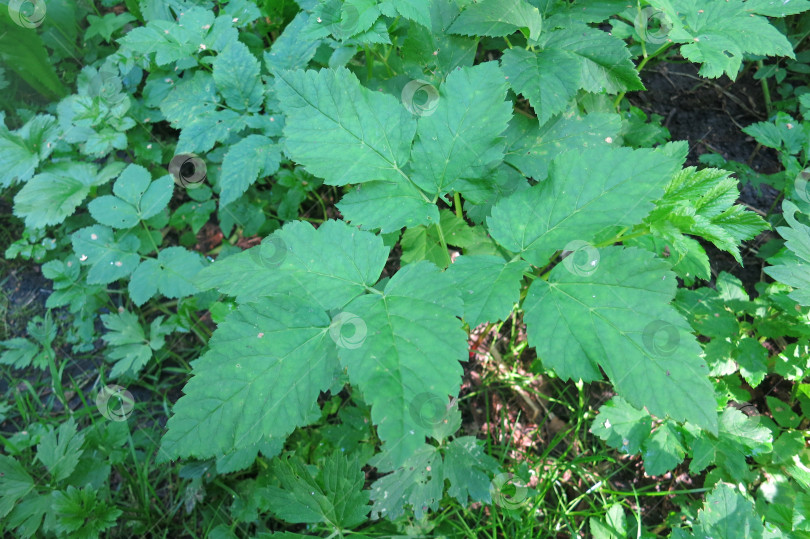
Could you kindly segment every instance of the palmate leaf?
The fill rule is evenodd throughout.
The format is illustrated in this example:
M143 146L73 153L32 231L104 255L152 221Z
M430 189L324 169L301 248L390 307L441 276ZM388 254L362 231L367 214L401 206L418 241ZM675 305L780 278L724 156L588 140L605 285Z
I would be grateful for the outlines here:
M447 270L461 294L464 304L464 320L473 328L484 322L501 320L506 318L520 298L520 286L523 272L528 270L529 264L521 260L507 262L496 256L460 256Z
M568 104L580 89L592 92L615 92L644 89L630 58L630 54L623 42L603 31L579 23L563 30L553 30L542 41L542 50L534 52L519 48L511 48L505 51L501 60L502 68L515 92L524 95L530 102L541 124L567 108Z
M319 71L281 71L276 74L275 91L287 120L284 130L286 141L286 151L291 158L315 175L325 179L327 185L341 185L379 180L405 181L401 168L407 163L416 127L416 120L393 96L374 92L361 86L355 75L345 68L335 70L327 69Z
M795 215L800 209L788 199L782 203L783 215L789 226L785 227L778 227L777 230L786 241L785 245L788 250L795 254L795 260L784 262L780 264L766 267L765 272L775 279L794 288L789 296L800 304L805 306L810 305L810 227L801 223L796 219Z
M515 194L496 205L487 221L492 237L507 249L520 254L527 261L537 266L544 266L553 252L564 247L571 240L591 241L596 233L609 226L631 226L637 223L653 209L652 201L660 197L668 180L681 164L686 147L682 144L673 144L655 150L600 147L590 148L578 153L570 152L557 157L550 167L548 180Z
M369 229L379 228L382 233L392 232L405 227L409 228L438 222L439 214L437 206L417 187L412 182L394 181L373 181L359 185L352 191L343 197L337 206L346 220Z
M690 421L712 432L717 433L716 404L706 365L700 358L701 350L687 323L669 303L674 297L677 283L667 264L650 253L634 248L609 247L599 250L600 259L595 272L585 276L570 272L562 263L552 270L547 281L540 279L534 281L523 304L529 342L534 346L545 365L553 368L562 377L588 381L602 379L599 366L606 372L619 395L638 408L645 407L657 417L669 416L679 421Z

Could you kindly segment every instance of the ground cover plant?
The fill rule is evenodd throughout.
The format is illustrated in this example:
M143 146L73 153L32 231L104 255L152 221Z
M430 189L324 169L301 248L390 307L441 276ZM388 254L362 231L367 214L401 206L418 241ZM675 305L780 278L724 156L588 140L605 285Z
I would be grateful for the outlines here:
M810 2L762 0L437 0L9 1L0 6L0 181L4 228L0 409L0 529L12 536L371 537L810 537L810 453L807 447L810 353L810 101L806 84ZM691 80L721 92L723 110L734 123L734 153L679 138L669 120L645 104L651 72L667 78L671 65L694 69ZM757 90L749 105L733 93L740 84ZM741 125L726 107L731 102L751 113ZM743 144L756 145L747 161L734 154Z

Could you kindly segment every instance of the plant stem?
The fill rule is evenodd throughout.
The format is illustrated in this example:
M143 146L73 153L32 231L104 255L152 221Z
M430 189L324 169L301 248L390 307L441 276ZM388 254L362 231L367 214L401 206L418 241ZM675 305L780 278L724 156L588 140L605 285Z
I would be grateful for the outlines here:
M766 110L769 118L771 116L772 110L772 105L770 92L767 80L767 77L763 77L760 82L762 87L763 95L765 102ZM757 63L758 71L764 69L764 65L762 60L758 60Z
M454 203L455 213L458 218L463 218L461 202L460 200L460 196L458 192L454 192Z

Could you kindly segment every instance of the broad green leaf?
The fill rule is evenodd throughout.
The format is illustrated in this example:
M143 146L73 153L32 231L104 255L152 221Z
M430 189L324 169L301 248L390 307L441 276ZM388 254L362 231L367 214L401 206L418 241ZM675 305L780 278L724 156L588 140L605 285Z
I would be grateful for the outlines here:
M602 522L593 517L589 518L589 522L593 539L623 539L627 537L627 527L626 516L621 504L617 503L610 507L606 514L606 521Z
M407 163L416 127L416 121L405 108L392 96L372 91L361 86L355 75L343 67L336 70L326 69L319 71L283 71L276 74L275 91L287 119L284 131L286 139L286 151L291 158L306 167L309 172L324 179L328 185L341 185L379 180L401 182L406 180L401 169Z
M440 89L437 101L430 106L436 109L419 116L416 133L417 137L411 153L411 165L414 183L431 195L440 195L453 190L455 182L460 178L480 178L503 159L505 142L501 135L512 116L512 104L505 101L507 88L496 62L489 62L469 68L465 67L451 73Z
M365 476L356 458L349 460L343 453L335 452L324 458L319 464L317 475L313 475L299 459L281 458L274 461L274 474L280 481L282 487L268 486L266 496L270 502L271 510L276 516L288 522L297 523L325 523L336 529L344 529L353 527L365 522L369 511L369 492L364 490Z
M303 30L308 24L309 15L302 11L297 14L293 20L289 22L282 33L274 40L270 49L264 52L264 61L267 68L271 73L283 70L305 69L314 55L321 41L320 39L305 39L301 34Z
M631 226L637 223L654 208L652 202L662 195L665 184L683 161L666 152L667 147L657 150L597 147L584 150L578 154L571 152L561 155L551 163L548 180L526 190L520 191L496 205L487 221L492 237L508 250L519 253L529 262L537 266L544 266L552 254L573 240L590 241L603 229L614 226ZM677 151L685 148L679 145L673 148Z
M703 64L698 74L705 77L716 78L726 73L733 81L737 76L745 54L768 56L784 56L795 58L791 44L783 34L769 23L767 19L751 12L757 12L757 5L748 6L748 2L737 0L704 3L696 0L650 0L653 6L663 9L672 28L667 35L667 39L683 44L680 49L681 54L690 61ZM685 15L683 22L677 12Z
M589 431L598 436L610 446L626 454L634 454L640 451L642 445L650 436L652 424L652 418L646 410L636 408L627 403L623 398L616 396L599 408L599 414L594 420Z
M444 397L458 393L462 369L459 362L467 359L466 335L457 316L461 314L462 304L449 278L431 263L423 261L406 266L398 271L386 285L382 293L362 295L345 305L341 318L332 320L338 338L338 354L342 364L347 367L351 382L363 391L366 401L371 404L371 416L384 443L383 448L396 464L401 464L423 444L425 436L430 435L430 428L411 414L410 407L415 398L426 392ZM355 334L343 336L342 327L353 324Z
M777 231L786 240L785 247L796 255L796 259L764 268L765 272L773 278L794 288L789 296L803 306L810 305L810 228L797 220L795 215L800 209L787 199L782 202L783 216L788 223L789 227L778 227Z
M279 168L281 157L280 147L269 138L261 135L249 135L230 147L223 160L220 181L221 185L220 200L220 205L224 206L237 200L257 179L260 175L267 176L274 174Z
M70 163L56 165L36 175L27 182L14 198L14 214L25 219L26 227L39 228L61 223L74 212L90 192L91 187L99 183L96 167L89 163L68 162Z
M548 281L538 279L534 281L523 304L529 341L536 349L544 364L554 369L562 377L587 381L602 379L598 366L605 371L619 394L636 408L645 407L657 417L669 416L679 421L690 421L716 434L718 428L714 394L705 363L700 359L701 349L686 322L669 303L674 297L677 283L667 264L650 253L634 248L609 247L598 250L599 258L596 270L588 275L579 275L560 263L551 271Z
M651 476L661 475L671 470L684 460L685 454L682 438L674 423L670 421L664 421L644 443L643 457L645 472Z
M184 395L175 405L161 444L160 461L187 456L202 458L211 457L255 444L264 436L285 438L295 427L305 424L320 393L329 388L338 365L335 344L329 333L330 320L324 311L312 308L311 304L292 297L281 296L272 298L260 298L254 303L242 304L221 323L209 341L209 350L192 364L192 377L184 389Z
M37 459L45 465L54 481L61 481L70 476L83 452L82 447L84 440L84 433L78 433L75 421L72 417L61 424L55 432L52 426L43 434L37 447Z
M485 322L502 320L506 318L520 298L520 289L523 273L529 269L529 264L521 260L507 262L496 256L460 256L449 267L447 271L461 295L464 305L464 318L471 329Z
M32 118L22 127L14 132L10 132L0 119L0 186L7 187L16 182L23 182L30 179L41 162L49 156L58 138L59 131L55 117L48 115L39 115Z
M137 252L140 246L140 240L129 231L123 231L116 234L110 228L100 225L83 228L72 234L71 238L74 252L82 265L91 265L87 278L87 284L107 284L130 274L140 262L140 256Z
M579 115L569 111L551 118L539 128L537 122L518 114L513 117L505 134L508 146L505 161L514 166L526 175L539 181L546 178L549 166L555 156L568 151L580 152L591 147L608 145L617 139L621 126L621 119L619 115L610 113L592 113L585 115Z
M491 481L490 477L499 471L497 461L485 453L481 441L472 436L464 436L455 439L446 446L443 465L444 478L449 481L450 487L447 492L465 507L469 500L488 503L492 500L490 491Z
M470 4L461 13L447 31L449 33L473 36L487 36L500 37L509 35L521 29L526 28L530 42L537 42L542 28L542 18L538 9L525 0L482 0L479 2Z
M502 67L514 92L524 95L529 101L542 125L553 116L565 110L579 89L599 93L617 93L623 91L644 89L625 45L621 40L600 30L583 25L573 25L563 30L555 30L547 34L542 44L542 50L534 52L521 48L511 48L505 51L501 59Z
M383 14L390 15L386 12L387 8L393 9L403 17L407 19L415 22L427 29L431 29L431 0L384 0L380 4L380 8Z
M230 135L239 133L246 125L246 117L229 109L208 112L196 117L193 122L184 126L181 132L176 149L176 153L207 152L212 149L216 142L224 142Z
M742 338L737 345L737 352L735 359L740 367L740 373L752 388L756 388L762 381L768 372L767 359L768 361L768 350L755 339L749 338Z
M34 490L35 486L34 480L20 463L10 456L0 455L0 517L6 517L18 501L28 495L28 493Z
M264 89L260 76L260 69L258 60L252 55L247 46L238 40L229 44L213 61L213 78L217 88L225 100L228 106L235 110L254 112L260 109L263 101Z
M61 533L69 533L73 536L80 537L98 537L100 533L116 525L116 519L121 515L122 511L108 504L103 498L98 496L98 491L90 486L78 489L70 484L65 491L53 491L52 497L52 508L56 523L56 529Z
M442 497L444 478L441 455L435 447L422 443L402 466L385 466L377 463L377 468L383 472L393 472L375 481L371 486L371 499L373 503L371 516L375 519L382 517L393 520L403 515L410 506L416 519L420 519L427 514L428 509L437 510Z
M714 489L707 495L703 508L698 511L698 521L694 528L703 537L744 537L748 539L763 539L764 527L760 517L755 510L754 504L745 497L731 484L722 482L715 485Z
M183 129L197 122L199 118L215 111L219 101L214 79L209 73L202 71L196 71L193 77L177 83L170 93L160 104L160 110L175 129Z
M35 90L43 96L49 99L57 99L65 96L68 92L60 80L51 61L41 36L37 31L12 21L9 3L5 3L0 10L0 59L3 65L13 71ZM26 9L24 4L19 4L19 9Z
M107 331L102 338L108 345L107 356L111 361L115 362L110 377L114 379L128 373L134 375L141 371L152 356L152 351L149 345L137 315L128 311L102 315L101 319Z
M145 259L134 271L128 286L130 296L135 304L139 306L143 304L159 292L167 298L180 298L195 294L199 291L192 281L203 267L200 255L189 251L182 247L170 247L160 250L157 259L151 258Z
M0 348L4 349L0 357L0 364L4 365L8 365L16 369L21 369L33 366L40 369L46 369L48 365L47 357L41 353L41 348L35 343L25 338L19 337L0 341Z
M270 295L294 295L326 310L340 308L376 283L387 260L389 250L384 246L381 238L369 232L360 231L341 221L330 220L315 229L307 222L296 221L289 223L264 240L262 244L213 264L200 272L193 282L202 290L217 287L221 293L236 296L239 303ZM245 278L234 279L234 275L240 275Z
M438 207L422 191L411 182L399 181L373 181L359 185L343 197L338 206L345 220L368 229L380 229L382 233L394 232L404 227L411 228L420 225L428 225L439 220Z

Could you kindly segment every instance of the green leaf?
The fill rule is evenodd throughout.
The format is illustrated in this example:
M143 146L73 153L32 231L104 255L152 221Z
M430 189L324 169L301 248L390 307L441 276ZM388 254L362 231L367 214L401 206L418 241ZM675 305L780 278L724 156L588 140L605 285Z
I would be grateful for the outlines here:
M781 264L765 267L764 271L773 278L794 288L789 296L800 304L806 306L810 305L810 228L796 220L795 215L800 209L787 199L782 202L783 216L788 223L789 227L778 227L777 231L786 240L785 247L798 257L793 261L787 261Z
M464 302L464 319L472 329L485 322L493 322L505 319L519 300L521 282L524 272L529 269L529 264L520 260L508 262L497 256L459 256L447 270Z
M91 265L87 278L87 284L107 284L131 274L140 262L140 256L137 251L140 246L140 242L136 236L127 230L114 235L113 229L100 225L95 225L83 228L72 234L71 238L74 252L82 265Z
M606 514L606 522L602 522L591 516L589 520L592 535L594 539L622 539L627 537L627 524L625 514L621 504L616 503L609 508Z
M213 78L217 88L224 98L229 107L241 111L257 112L261 107L264 93L264 87L261 80L259 62L251 53L246 45L238 41L233 41L213 60Z
M319 462L317 474L313 475L299 459L283 458L274 460L274 474L280 481L282 487L268 486L266 495L271 505L271 511L279 518L291 523L326 523L334 529L344 529L353 527L365 522L369 509L369 492L364 490L365 476L356 457L350 460L343 454L337 452L331 454Z
M737 536L749 539L760 539L764 537L764 528L761 518L755 510L754 504L745 497L732 484L719 482L706 497L703 508L698 511L698 521L694 528L696 532L703 533L702 537L720 537Z
M487 221L492 237L505 248L521 254L527 261L537 266L544 266L552 254L573 240L590 241L604 228L616 226L631 226L637 223L653 209L652 201L661 195L666 182L680 165L682 159L665 153L666 147L657 150L598 147L586 149L579 153L566 153L556 158L551 164L548 180L524 191L520 191L496 205Z
M338 365L334 342L329 335L330 319L323 311L312 308L311 304L292 297L281 296L272 298L260 298L255 303L243 304L228 316L211 337L208 352L193 362L192 377L184 389L184 394L175 405L161 444L160 460L189 456L206 458L248 447L256 443L264 436L285 438L296 426L305 425L321 391L329 389Z
M338 206L345 220L368 229L380 229L382 233L397 231L404 227L411 228L421 225L428 225L439 221L438 207L426 197L424 193L411 182L399 181L372 181L359 185L343 197Z
M751 338L742 338L737 345L737 352L735 359L740 367L740 373L750 386L755 388L761 383L768 371L767 363L768 357L768 350L756 340Z
M652 418L646 410L636 408L627 403L623 398L616 396L599 408L599 414L594 420L589 431L598 436L610 446L626 454L634 454L640 451L641 447L650 436L652 424Z
M585 115L568 112L551 118L540 127L537 122L519 114L513 117L505 134L508 147L505 158L506 162L514 166L524 174L537 180L546 179L548 168L554 157L567 151L580 152L587 148L606 145L617 139L621 126L621 119L619 115L611 113L592 113Z
M159 292L167 298L179 298L193 295L200 291L193 283L193 279L203 267L200 255L189 251L182 247L168 247L160 251L157 259L150 258L143 261L134 271L128 286L131 298L136 305L142 305Z
M341 363L347 367L351 382L364 393L366 401L371 404L371 416L384 443L383 447L395 464L401 464L423 444L425 436L430 435L430 427L410 412L412 401L425 392L444 397L458 393L462 370L459 361L467 361L466 334L456 316L461 314L462 304L448 277L432 264L424 261L404 266L387 283L382 294L364 294L346 305L340 318L333 319L333 331L336 335ZM343 336L342 327L354 325L355 335Z
M264 240L262 245L215 263L201 271L194 282L202 291L216 286L220 292L235 296L239 302L250 301L262 296L275 295L294 295L326 310L338 309L376 283L388 258L388 249L383 244L382 239L368 232L359 231L343 222L329 220L316 230L310 223L298 221L289 223ZM233 279L234 275L250 276L245 279ZM326 268L324 261L330 261Z
M268 137L253 134L244 138L232 146L225 155L222 163L220 205L225 206L237 200L257 179L260 175L267 176L274 174L278 170L281 159L281 152L279 147Z
M496 37L507 36L525 27L528 31L528 37L531 43L537 43L542 27L542 18L538 9L525 0L482 0L482 1L468 5L450 27L447 31L449 33L476 36L482 35Z
M196 71L193 77L177 83L168 95L160 104L160 110L175 129L183 129L199 121L198 119L207 115L216 110L218 103L218 97L214 79L210 74L203 71Z
M441 456L435 447L423 443L402 466L388 466L377 464L378 471L393 472L375 481L371 486L371 499L373 503L371 516L374 520L383 517L394 520L406 513L406 506L411 506L415 519L420 519L426 514L428 509L437 510L442 497L444 477Z
M444 479L449 480L450 486L447 493L464 506L468 504L468 499L477 502L489 503L491 499L490 487L491 483L490 477L499 471L497 461L485 453L481 441L472 436L464 436L455 439L446 446L445 450L443 466Z
M661 475L669 471L682 462L685 456L685 451L681 435L676 429L674 424L670 421L664 421L644 443L643 457L645 472L651 476Z
M60 533L72 532L72 536L81 537L98 537L101 532L114 526L118 517L122 514L122 510L109 506L106 501L98 499L98 493L96 489L88 486L79 490L71 485L64 491L54 491L52 495L53 504L52 508L56 521L56 528Z
M496 62L488 62L472 67L465 67L451 73L440 89L438 100L433 103L429 111L421 111L416 132L417 137L411 153L411 165L414 183L431 195L440 195L453 190L457 178L480 178L503 159L505 142L501 134L512 116L512 105L505 101L507 88Z
M271 73L284 70L305 69L314 55L321 41L320 39L308 39L301 34L309 22L310 15L302 11L297 14L287 25L284 30L274 41L270 49L264 52L264 61L267 68Z
M137 315L128 311L102 315L101 319L107 331L102 338L108 345L107 358L115 363L109 377L114 379L126 375L130 377L137 375L152 357L152 351L161 348L164 342L163 337L170 329L161 327L163 316L158 317L152 322L151 327L150 339L146 338L144 332Z
M68 92L60 80L49 58L48 52L39 33L11 20L11 12L10 7L0 9L0 57L2 64L12 70L36 91L48 99L52 100L64 97ZM24 9L21 3L19 8Z
M276 74L275 91L287 120L284 130L286 141L286 152L292 159L306 167L309 172L324 179L328 185L341 185L379 180L399 182L406 181L401 170L408 160L412 141L416 130L416 121L394 97L364 88L354 74L343 67L336 70L326 69L319 71L283 71Z
M523 306L529 341L534 345L544 364L553 368L564 379L598 380L602 377L598 367L604 369L619 394L637 408L645 407L653 414L660 417L669 416L679 421L690 421L714 433L718 429L713 388L707 376L708 370L700 358L701 348L690 331L689 325L668 303L673 299L677 284L666 263L647 252L632 248L610 247L598 250L598 265L591 275L579 275L560 264L551 271L548 281L536 279L531 286Z
M61 481L70 476L83 452L82 447L84 440L84 433L78 433L74 419L72 417L60 424L58 431L54 431L53 427L49 427L47 431L43 433L37 446L37 459L45 465L54 481Z
M20 463L12 457L4 455L0 455L0 517L6 517L18 501L22 499L35 489L35 485L34 480Z
M653 0L651 4L663 10L672 26L666 37L674 42L687 43L680 48L681 54L690 61L702 64L699 75L716 79L725 73L734 81L739 71L745 54L768 56L780 55L795 58L792 46L785 36L770 24L766 18L756 15L757 7L741 0L731 0L724 2L698 3L694 0L675 0L671 2L663 0ZM685 14L685 19L682 23L676 11Z
M41 348L35 343L25 338L20 338L9 339L4 341L0 341L0 348L6 349L0 355L0 364L8 365L16 369L22 369L33 365L35 367L43 370L48 367L47 356L41 354Z
M49 225L59 224L72 214L88 195L92 186L100 184L94 164L70 162L51 167L47 170L36 175L24 185L14 198L14 214L25 219L26 227L43 228Z
M246 117L232 110L226 109L205 113L195 118L193 122L184 126L181 132L176 149L176 153L208 152L216 143L225 141L230 135L239 133L246 125Z
M789 405L775 397L770 396L766 396L766 401L770 410L777 423L784 428L794 429L798 427L802 419L800 415L793 411Z
M631 90L644 90L643 86L625 45L621 40L600 30L583 25L573 25L563 30L555 30L547 34L542 43L542 50L534 52L521 48L511 48L505 51L501 59L502 67L514 92L524 95L529 101L541 125L553 116L565 110L579 89L599 93L615 93Z

